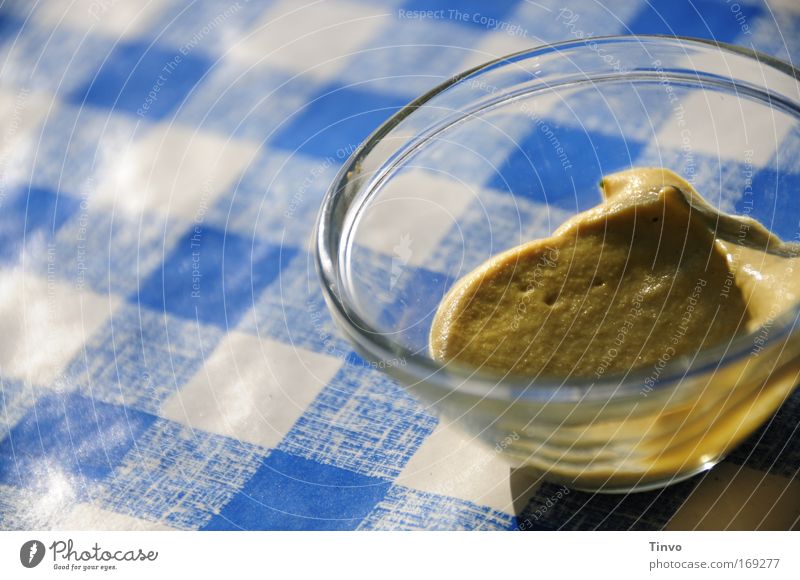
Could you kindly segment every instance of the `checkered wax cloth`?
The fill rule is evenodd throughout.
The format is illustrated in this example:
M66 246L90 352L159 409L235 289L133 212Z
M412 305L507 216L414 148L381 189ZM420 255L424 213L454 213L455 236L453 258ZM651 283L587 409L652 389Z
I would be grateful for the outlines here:
M2 1L0 30L0 529L630 529L714 527L783 528L795 526L800 510L799 393L794 394L771 421L722 464L704 476L660 491L624 496L594 495L527 480L406 394L400 386L353 354L328 317L309 256L310 232L322 195L351 147L405 103L457 72L500 55L582 34L662 33L706 37L755 47L784 59L800 58L800 5L794 0L680 1L579 0L497 1L238 0L234 2L90 0L68 2ZM633 160L646 161L652 154L645 134L628 144ZM754 180L770 181L771 152L758 159ZM614 141L589 117L580 131L596 131L592 139ZM515 152L498 146L497 166L513 165ZM507 196L496 184L497 176L486 175L486 195ZM719 177L720 168L697 157L698 169ZM800 190L800 164L792 178Z

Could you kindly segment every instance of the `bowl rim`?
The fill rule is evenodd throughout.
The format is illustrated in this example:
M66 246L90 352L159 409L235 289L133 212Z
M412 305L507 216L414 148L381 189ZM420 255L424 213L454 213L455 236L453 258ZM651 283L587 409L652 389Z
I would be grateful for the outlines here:
M598 380L589 377L527 376L485 371L453 361L441 363L429 356L418 354L400 343L389 339L345 304L336 289L339 285L338 258L333 256L328 245L330 220L342 191L342 182L391 130L430 100L472 75L500 64L508 66L543 53L578 47L588 47L589 43L610 43L650 40L682 45L697 45L750 58L786 74L800 82L800 69L780 59L746 47L706 39L674 35L631 35L588 37L544 44L496 58L461 72L414 99L385 121L366 138L342 165L324 196L317 218L313 236L315 264L326 302L337 322L360 350L373 362L403 361L402 369L392 365L385 365L393 372L421 383L432 384L443 389L501 401L523 399L553 403L641 396L643 381L653 374L649 369L641 368L622 373L609 373ZM793 332L800 318L800 301L774 318L769 326L763 324L754 330L736 337L726 344L699 350L693 357L677 356L666 362L651 392L666 390L677 381L681 383L684 378L721 367L749 355L753 349L754 339L767 327L770 331L765 346Z

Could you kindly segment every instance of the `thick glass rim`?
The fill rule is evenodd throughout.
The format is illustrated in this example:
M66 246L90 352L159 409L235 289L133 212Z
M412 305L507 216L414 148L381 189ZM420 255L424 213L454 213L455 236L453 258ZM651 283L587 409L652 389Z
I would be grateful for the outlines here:
M352 341L374 362L404 360L402 367L387 365L407 379L435 386L445 391L452 391L500 401L519 400L560 403L640 396L643 382L650 374L647 369L631 370L625 373L610 373L602 378L545 376L529 377L485 371L452 362L442 364L428 356L419 354L390 338L361 317L355 309L348 306L337 289L342 288L336 233L331 230L332 219L348 209L340 207L348 177L359 169L363 159L400 123L436 96L475 74L490 68L512 66L520 61L550 53L587 46L591 43L623 43L648 41L684 47L688 44L743 56L773 68L800 81L800 70L789 63L746 47L697 38L666 35L618 35L586 38L542 45L497 58L458 74L412 101L377 128L351 155L340 169L325 195L317 219L315 234L315 261L326 301L336 321ZM699 351L693 358L675 357L662 366L660 377L650 392L668 389L677 382L713 369L721 368L746 356L752 351L754 341L764 329L763 325L750 332L738 336L728 343ZM764 346L775 343L794 331L800 316L800 302L771 320L769 336Z

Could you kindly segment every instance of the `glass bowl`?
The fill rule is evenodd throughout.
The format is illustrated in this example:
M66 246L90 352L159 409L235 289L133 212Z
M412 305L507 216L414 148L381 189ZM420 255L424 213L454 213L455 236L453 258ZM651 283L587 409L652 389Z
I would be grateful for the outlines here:
M565 219L602 201L597 185L603 175L634 166L663 166L680 173L719 209L756 218L785 241L799 239L800 205L797 201L800 170L800 95L797 69L776 59L741 48L687 38L627 36L571 41L514 54L463 73L412 102L372 134L351 156L330 187L320 212L316 240L317 264L327 303L338 325L364 357L396 378L413 393L520 466L579 489L620 493L662 487L710 468L775 412L797 383L800 357L797 303L771 315L761 328L723 345L660 361L656 366L598 378L524 377L502 376L433 360L428 353L431 321L443 296L456 280L496 253L549 234Z

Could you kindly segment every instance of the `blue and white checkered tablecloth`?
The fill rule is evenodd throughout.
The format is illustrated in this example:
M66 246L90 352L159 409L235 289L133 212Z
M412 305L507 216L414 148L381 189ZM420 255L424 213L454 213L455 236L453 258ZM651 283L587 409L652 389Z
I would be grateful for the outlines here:
M639 33L681 34L751 46L784 59L800 58L800 4L796 0L578 1L318 0L154 1L88 0L42 2L5 0L0 12L0 529L532 529L791 528L800 517L800 392L790 398L770 423L710 473L664 490L626 496L593 495L529 480L406 394L399 385L359 359L335 330L322 299L309 251L313 222L324 191L351 148L399 107L456 72L507 53L576 36ZM773 179L767 156L756 170L755 181ZM644 141L635 153L645 159L649 151Z

